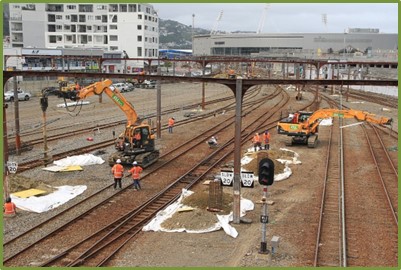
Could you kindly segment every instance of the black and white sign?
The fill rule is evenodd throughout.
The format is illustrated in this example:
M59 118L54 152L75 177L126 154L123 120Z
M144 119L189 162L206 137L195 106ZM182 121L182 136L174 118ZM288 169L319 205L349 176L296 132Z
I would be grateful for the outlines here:
M7 161L7 167L9 172L11 173L15 173L17 172L18 164L17 162Z
M248 188L253 188L254 186L254 173L252 172L241 172L241 187ZM224 186L233 186L234 173L233 171L225 170L227 171L222 170L220 174L221 178L221 184Z
M254 173L252 172L241 172L241 186L245 188L253 188L254 186Z
M224 171L222 170L220 174L221 178L221 184L224 186L232 186L233 184L234 172L232 171Z

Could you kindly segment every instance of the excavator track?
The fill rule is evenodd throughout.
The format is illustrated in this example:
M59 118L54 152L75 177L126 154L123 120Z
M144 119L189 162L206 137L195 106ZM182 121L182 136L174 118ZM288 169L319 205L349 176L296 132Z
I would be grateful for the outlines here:
M308 148L315 148L317 145L318 140L318 136L316 135L310 135L308 139L307 140L307 144Z
M289 136L287 136L285 140L285 145L288 146L292 146L293 142L293 137Z
M157 161L160 155L160 154L159 150L153 150L155 151L142 153L135 155L126 155L121 152L115 152L114 154L110 155L108 161L110 166L113 166L116 162L117 158L121 160L121 164L126 165L132 165L132 164L135 160L141 167L145 168L149 166Z

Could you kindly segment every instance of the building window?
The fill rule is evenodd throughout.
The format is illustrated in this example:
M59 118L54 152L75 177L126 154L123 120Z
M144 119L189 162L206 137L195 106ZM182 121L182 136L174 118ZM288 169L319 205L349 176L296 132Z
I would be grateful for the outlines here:
M88 42L92 42L92 36L90 35L88 35Z
M93 12L93 5L89 5L90 4L86 5L79 5L79 12Z
M118 41L118 36L116 35L110 35L110 41Z
M64 30L70 30L71 29L70 25L64 25Z
M48 22L55 22L56 21L55 17L56 18L54 14L48 14Z
M145 14L144 19L147 20L148 18L147 14L146 16Z
M116 25L111 25L109 26L110 30L117 30L118 28L118 26Z
M116 4L110 4L109 7L109 12L118 12L118 5Z
M140 14L138 14L138 19L141 20L142 20L142 15Z
M56 25L56 30L62 30L63 26L62 28L62 25Z
M70 20L70 15L66 15L65 18L66 20Z
M95 16L95 20L102 20L102 16Z
M62 15L57 15L55 16L56 20L62 20Z
M226 43L223 41L221 42L216 42L213 44L218 45L223 45Z
M125 4L120 4L119 7L120 12L127 12L127 5Z
M137 5L135 4L129 4L128 7L128 11L131 12L137 12Z
M106 10L107 8L107 6L105 5L98 5L96 6L97 10Z
M60 42L62 41L62 36L57 36L57 41Z
M142 25L137 25L137 29L140 30L142 30Z
M76 10L77 7L74 5L67 5L67 9L70 10Z
M145 38L145 42L148 42L148 38L146 36Z
M92 26L91 25L87 25L87 30L90 31L92 30Z
M71 42L72 40L72 36L71 35L67 35L66 37L65 35L65 39L67 42Z
M87 18L88 21L93 21L94 16L92 15L88 15Z
M110 46L110 50L113 51L114 51L118 50L118 46ZM114 58L118 58L120 57L116 57Z
M137 41L140 42L142 42L142 36L140 35L137 36Z
M142 57L142 47L137 47L137 55L138 57Z
M56 43L56 36L49 36L49 43Z

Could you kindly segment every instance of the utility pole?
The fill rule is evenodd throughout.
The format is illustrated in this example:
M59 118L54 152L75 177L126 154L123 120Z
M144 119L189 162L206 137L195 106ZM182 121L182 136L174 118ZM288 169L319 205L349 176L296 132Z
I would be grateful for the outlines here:
M3 158L4 158L3 163L3 194L4 198L10 197L9 196L9 192L8 175L9 173L8 168L6 165L8 161L8 144L7 131L6 112L7 107L8 109L8 104L6 104L4 98L4 94L3 97L3 144L4 150L3 148L4 153Z

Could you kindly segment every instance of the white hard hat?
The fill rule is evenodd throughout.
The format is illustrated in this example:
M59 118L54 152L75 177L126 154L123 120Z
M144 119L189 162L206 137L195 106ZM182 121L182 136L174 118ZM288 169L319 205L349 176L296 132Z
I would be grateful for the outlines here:
M122 160L118 159L117 158L116 163L121 163L121 161Z
M134 160L133 165L137 165L137 162L135 161Z

